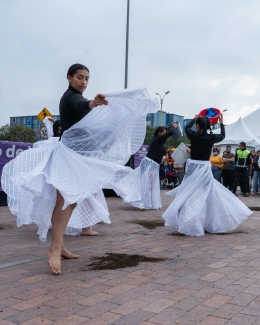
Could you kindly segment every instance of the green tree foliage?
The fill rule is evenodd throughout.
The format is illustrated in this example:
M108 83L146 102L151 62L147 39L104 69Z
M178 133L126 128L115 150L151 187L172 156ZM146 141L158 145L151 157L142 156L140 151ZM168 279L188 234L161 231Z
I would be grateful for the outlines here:
M147 125L146 129L146 133L144 141L144 143L142 144L149 145L151 140L153 137L156 127L153 127L149 125Z
M176 148L182 142L186 144L191 142L190 141L184 132L182 137L177 140L175 140L171 137L166 140L165 147L167 148L172 147ZM154 127L147 125L146 132L145 141L144 139L144 144L149 145L153 137L154 133L156 129L156 127Z
M37 138L35 133L33 129L29 128L30 127L19 125L11 126L7 125L0 127L0 140L3 140L17 142L26 142L33 143L37 141Z
M180 138L176 140L175 140L171 137L166 140L165 147L167 148L172 147L177 148L182 141L185 145L186 144L190 143L190 141L187 136L185 132L183 132L183 136Z

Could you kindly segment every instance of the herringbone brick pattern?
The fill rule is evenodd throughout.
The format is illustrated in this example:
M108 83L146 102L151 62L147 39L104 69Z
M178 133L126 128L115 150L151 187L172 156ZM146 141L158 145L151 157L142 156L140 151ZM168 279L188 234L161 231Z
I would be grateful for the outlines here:
M172 200L162 192L163 210L142 212L127 206L122 206L120 198L107 198L112 221L111 225L98 224L94 229L101 232L102 236L96 237L65 237L66 246L81 255L78 260L62 260L62 276L53 276L49 270L45 256L45 251L50 242L50 234L46 243L41 243L36 233L36 226L32 225L16 228L15 218L6 207L0 207L0 235L1 243L0 266L0 325L9 325L13 324L30 325L44 324L73 325L87 324L92 325L144 325L169 324L192 325L196 324L207 325L245 325L249 324L260 325L260 212L256 212L233 233L220 235L207 234L202 237L190 237L178 235L169 235L171 229L160 226L153 229L147 229L139 224L130 222L141 220L159 220L163 211ZM166 260L155 263L140 263L137 267L113 270L95 271L87 269L92 257L103 257L107 253L141 254L150 257L160 257ZM260 206L260 197L241 198L249 206Z

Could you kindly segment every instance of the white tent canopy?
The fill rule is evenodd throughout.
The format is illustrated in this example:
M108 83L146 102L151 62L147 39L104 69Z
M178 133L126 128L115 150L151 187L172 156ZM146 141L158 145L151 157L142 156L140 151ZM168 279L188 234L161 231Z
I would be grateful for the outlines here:
M222 147L225 147L226 145L230 145L232 146L232 150L233 152L235 148L237 148L240 142L245 142L246 144L247 149L251 149L256 148L260 146L260 139L252 133L248 127L246 125L242 118L239 118L238 121L229 125L225 126L225 131L226 135L225 139L221 142L218 144ZM219 134L220 133L220 129L215 129L217 130L213 130L213 133Z
M249 128L254 135L260 138L260 108L243 118L243 120L248 128Z

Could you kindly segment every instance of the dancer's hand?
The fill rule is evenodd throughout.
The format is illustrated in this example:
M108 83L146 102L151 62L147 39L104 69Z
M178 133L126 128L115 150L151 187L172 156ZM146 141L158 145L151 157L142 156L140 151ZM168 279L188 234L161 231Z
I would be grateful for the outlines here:
M195 122L199 116L201 115L197 114L195 116Z
M219 123L222 124L223 124L223 114L221 112L219 118Z
M171 124L173 125L172 126L177 128L178 126L179 125L175 122Z
M89 104L89 107L92 108L99 106L106 105L108 104L108 102L105 98L105 95L101 94L97 94L93 101L92 99Z

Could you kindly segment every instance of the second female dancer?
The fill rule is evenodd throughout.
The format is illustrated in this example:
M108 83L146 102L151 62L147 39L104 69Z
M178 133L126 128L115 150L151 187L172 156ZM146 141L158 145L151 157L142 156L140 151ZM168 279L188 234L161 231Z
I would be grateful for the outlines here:
M194 119L187 125L185 131L191 142L191 159L187 159L186 172L183 181L180 186L166 194L174 198L174 200L164 213L162 217L165 219L165 225L177 228L178 232L186 235L197 236L204 235L204 232L213 233L223 233L235 229L245 219L253 213L237 198L219 182L214 179L211 170L211 165L209 161L211 151L214 144L222 141L225 137L225 128L223 122L223 116L220 114L219 121L221 129L221 134L212 134L210 124L210 120L206 117L201 117L197 114ZM195 122L196 126L196 132L191 129ZM206 131L210 130L210 134Z
M125 204L129 204L142 210L149 209L159 209L162 207L160 193L159 170L159 166L166 152L165 143L168 138L174 133L174 128L178 127L178 123L173 123L171 129L167 132L165 127L159 126L155 131L153 138L150 143L146 157L142 159L140 166L134 170L132 174L128 176L129 188L127 194L124 196L119 190L119 194L123 197L123 201Z

